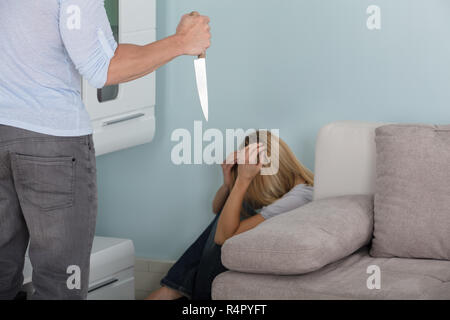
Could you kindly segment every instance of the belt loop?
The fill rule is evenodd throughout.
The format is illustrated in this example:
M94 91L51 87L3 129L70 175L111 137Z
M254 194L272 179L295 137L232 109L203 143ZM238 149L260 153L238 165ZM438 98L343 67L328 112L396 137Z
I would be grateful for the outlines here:
M88 147L90 151L91 148L91 145L89 135L87 135L84 137L85 143Z

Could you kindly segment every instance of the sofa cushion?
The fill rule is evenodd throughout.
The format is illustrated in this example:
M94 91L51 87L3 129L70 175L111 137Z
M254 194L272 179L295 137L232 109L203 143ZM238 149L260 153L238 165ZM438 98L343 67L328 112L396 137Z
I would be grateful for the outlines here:
M364 248L350 256L314 272L302 275L290 276L283 276L252 274L248 274L232 271L225 272L216 277L212 286L212 298L225 300L242 299L260 300L279 299L293 300L300 299L450 299L450 261L417 259L391 258L374 258L368 255L368 249ZM367 272L369 266L378 266L380 273L380 288L369 289L367 285L369 278L374 275Z
M450 126L404 125L388 125L376 129L377 167L373 244L370 254L376 257L394 257L443 259L450 260Z
M310 272L349 255L368 243L372 237L373 223L373 197L365 195L355 195L331 198L314 201L306 205L268 220L251 230L228 239L222 247L222 263L229 269L244 272L285 275L300 274Z

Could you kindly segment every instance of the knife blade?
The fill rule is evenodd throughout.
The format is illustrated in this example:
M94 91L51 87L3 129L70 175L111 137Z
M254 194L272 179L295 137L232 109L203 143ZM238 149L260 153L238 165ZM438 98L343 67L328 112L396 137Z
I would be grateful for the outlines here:
M207 80L206 65L206 55L202 53L198 58L194 60L195 71L196 77L196 81L200 102L205 119L208 121L208 108L209 108Z
M194 61L194 65L196 77L196 82L201 105L204 117L208 122L208 89L207 84L206 61L206 54L205 52L200 55ZM192 16L196 16L200 15L198 12L194 11L189 14Z

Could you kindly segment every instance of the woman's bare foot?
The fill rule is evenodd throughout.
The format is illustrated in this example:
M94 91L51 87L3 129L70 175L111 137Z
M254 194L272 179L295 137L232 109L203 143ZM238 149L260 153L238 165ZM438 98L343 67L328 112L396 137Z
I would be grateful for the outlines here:
M167 287L162 286L161 288L151 293L145 300L174 300L183 297L183 295L177 291Z

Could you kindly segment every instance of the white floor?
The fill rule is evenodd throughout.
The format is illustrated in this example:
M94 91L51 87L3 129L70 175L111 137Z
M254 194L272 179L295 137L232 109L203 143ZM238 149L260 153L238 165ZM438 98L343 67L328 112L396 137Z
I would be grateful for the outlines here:
M142 300L150 294L154 290L158 289L160 286L160 281L166 274L174 262L170 261L159 261L148 259L140 258L136 258L135 265L135 288L136 300Z

